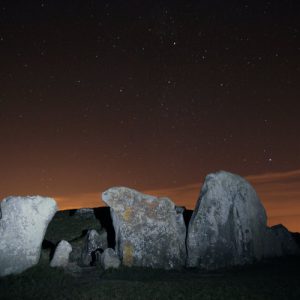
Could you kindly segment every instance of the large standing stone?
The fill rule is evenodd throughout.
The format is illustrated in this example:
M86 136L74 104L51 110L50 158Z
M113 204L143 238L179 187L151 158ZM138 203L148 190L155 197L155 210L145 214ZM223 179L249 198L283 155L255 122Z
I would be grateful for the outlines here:
M19 273L38 263L41 251L41 245L48 225L57 210L55 199L37 196L33 196L31 197L9 197L0 202L1 208L0 231L0 276L11 274Z
M96 230L92 229L87 232L85 243L82 252L82 263L85 265L89 265L93 262L99 261L98 256L97 254L101 251L102 252L108 247L107 242L107 232L103 229L99 234Z
M55 252L50 264L51 267L65 267L68 265L69 261L69 256L72 251L72 247L67 241L63 240L61 241L60 241L55 250Z
M192 267L203 267L208 269L212 269L235 265L240 265L258 260L262 258L264 254L264 241L266 229L267 219L265 210L255 191L249 183L239 176L227 172L221 171L221 172L210 174L206 177L200 196L190 222L188 230L187 245L188 253L187 266Z
M116 187L105 191L102 195L102 199L107 205L111 207L111 213L116 236L116 251L125 266L137 266L169 269L181 267L185 265L186 253L185 241L186 233L186 229L183 218L182 213L177 213L173 202L167 198L159 198L143 194L131 189L123 187Z
M108 249L105 249L101 256L101 263L102 267L106 270L110 268L118 269L121 263L121 262L118 256L115 251L111 248L106 248Z

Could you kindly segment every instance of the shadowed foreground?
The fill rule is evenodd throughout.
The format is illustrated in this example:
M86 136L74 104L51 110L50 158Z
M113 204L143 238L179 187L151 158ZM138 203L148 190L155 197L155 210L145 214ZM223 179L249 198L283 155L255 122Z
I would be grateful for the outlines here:
M19 275L0 278L0 299L102 299L243 299L300 299L300 258L293 258L273 260L250 266L212 272L195 269L183 269L179 271L171 271L136 268L128 268L122 267L117 270L105 271L98 266L84 268L67 273L63 269L49 268L49 259L55 245L62 239L75 242L87 230L93 228L98 229L102 226L111 226L109 220L100 225L98 219L90 219L69 217L69 212L56 214L49 226L46 235L41 258L39 264ZM97 217L101 213L108 214L108 208L96 211ZM101 219L105 220L101 214Z
M267 299L300 299L300 259L288 259L275 262L262 264L250 267L209 273L196 270L168 271L132 268L122 268L118 270L104 272L96 267L77 276L72 276L59 269L53 269L42 263L20 275L7 277L0 280L0 291L1 299Z

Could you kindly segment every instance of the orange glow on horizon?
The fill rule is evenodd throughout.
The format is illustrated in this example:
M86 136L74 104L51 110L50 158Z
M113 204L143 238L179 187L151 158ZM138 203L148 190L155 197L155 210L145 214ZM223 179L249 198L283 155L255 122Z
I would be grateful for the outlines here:
M271 226L280 223L287 227L291 231L296 231L300 232L300 170L278 173L274 173L258 175L253 175L246 177L256 190L266 209L268 217L268 224ZM202 184L196 183L174 188L144 190L143 193L159 196L166 196L173 200L178 205L184 206L190 209L194 209L196 203L201 189ZM58 203L61 210L85 207L94 207L105 206L105 203L101 199L101 192L92 193L73 195L65 197L56 196L55 198Z

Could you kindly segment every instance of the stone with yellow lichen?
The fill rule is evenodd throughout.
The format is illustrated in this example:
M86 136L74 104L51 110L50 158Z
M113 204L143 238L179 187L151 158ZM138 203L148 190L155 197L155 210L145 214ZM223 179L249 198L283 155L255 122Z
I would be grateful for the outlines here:
M184 267L186 258L186 249L185 245L186 229L183 218L182 212L177 213L175 205L170 199L164 197L160 198L153 196L143 194L135 190L124 187L116 187L105 191L102 195L103 200L110 208L116 235L116 250L124 265L170 269Z

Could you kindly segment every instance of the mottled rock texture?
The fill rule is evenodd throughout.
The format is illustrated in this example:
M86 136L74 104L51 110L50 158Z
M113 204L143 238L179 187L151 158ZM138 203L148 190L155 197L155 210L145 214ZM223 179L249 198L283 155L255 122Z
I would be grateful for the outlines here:
M83 265L89 265L93 262L98 261L97 249L102 251L106 249L108 247L107 242L107 232L103 229L100 233L100 235L96 230L92 229L87 232L87 233L81 257L82 257L82 261Z
M55 199L37 196L28 197L9 197L0 202L1 208L0 231L0 276L19 273L38 263L41 251L41 245L48 225L57 210Z
M68 265L69 261L69 256L72 251L72 247L67 241L63 240L61 241L60 241L55 250L54 255L50 263L50 266L53 267L65 267Z
M190 222L188 230L187 243L188 256L187 261L187 266L192 267L202 267L208 269L213 269L236 265L241 265L261 259L264 255L264 240L267 227L267 218L265 210L254 189L247 181L239 176L226 172L222 171L207 176Z
M158 198L153 196L142 194L135 190L123 187L116 187L105 191L102 195L103 200L111 209L111 213L116 236L116 251L121 259L123 264L127 266L136 266L171 269L181 267L185 265L186 255L186 249L185 245L186 231L182 213L177 213L173 202L167 198Z
M115 251L111 248L106 248L108 249L105 249L101 256L101 266L106 270L112 268L116 269L120 267L121 262L118 256Z

